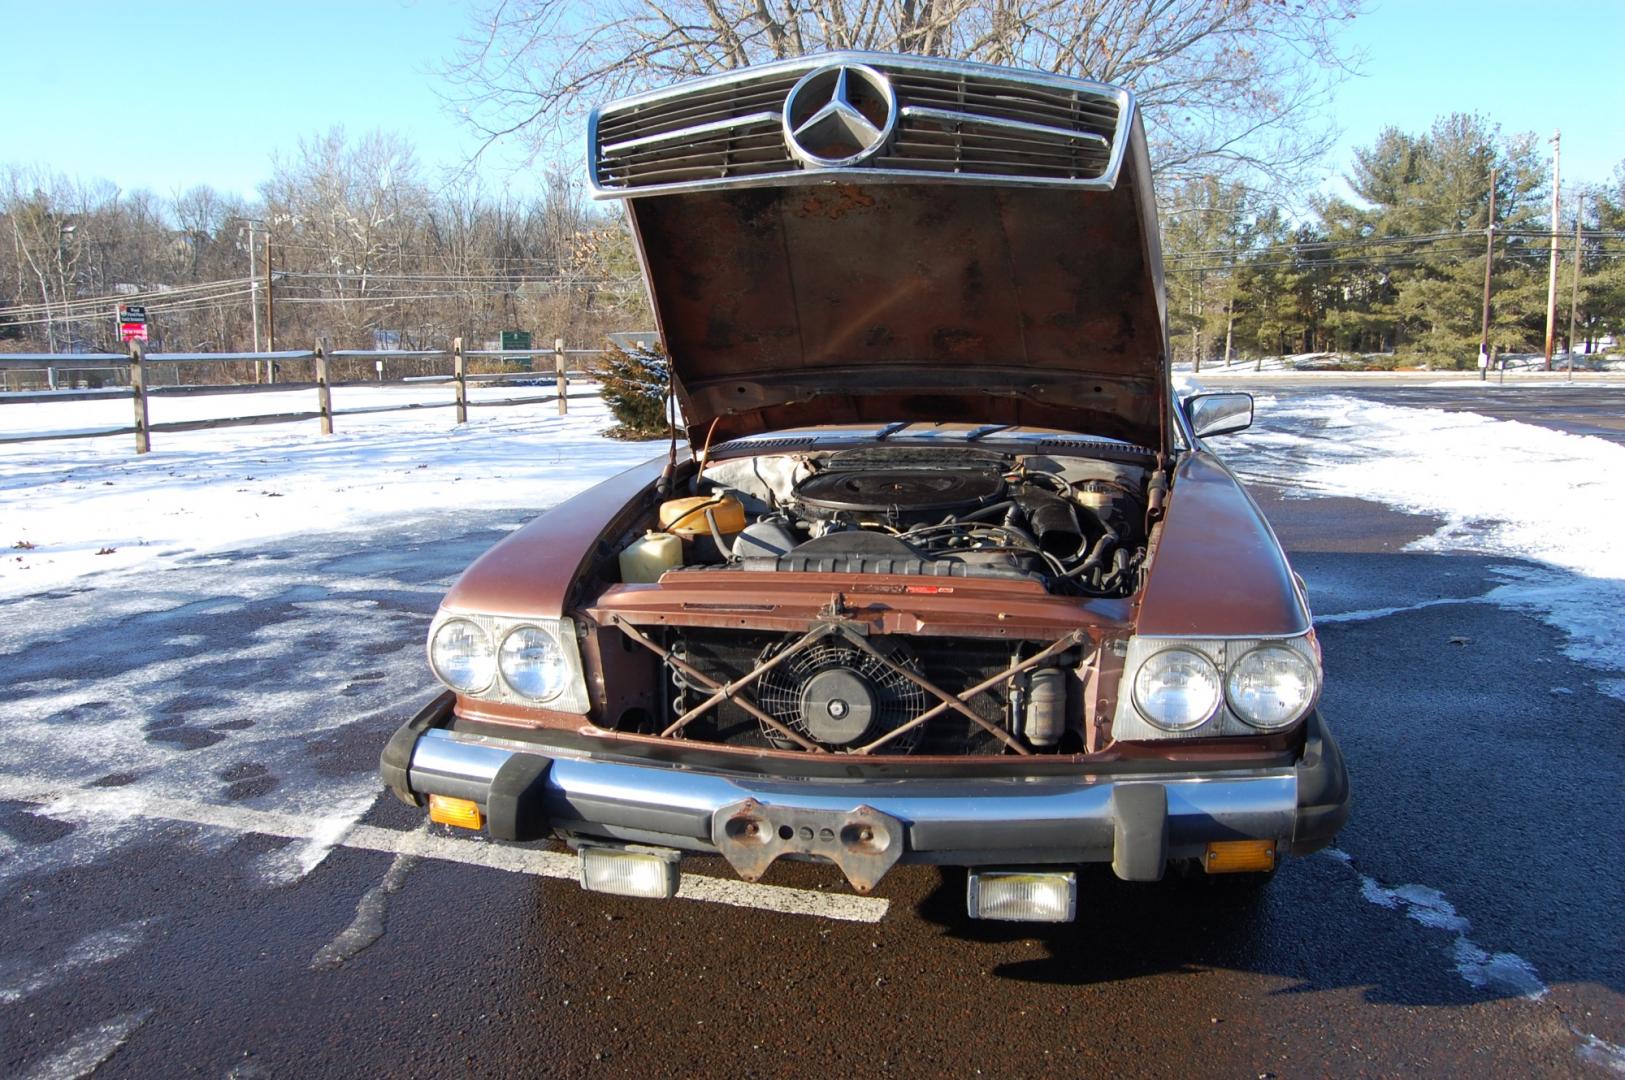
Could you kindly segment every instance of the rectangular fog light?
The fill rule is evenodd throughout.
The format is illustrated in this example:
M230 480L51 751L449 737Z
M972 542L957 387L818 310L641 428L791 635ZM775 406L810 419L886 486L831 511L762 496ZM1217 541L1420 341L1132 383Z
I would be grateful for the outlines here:
M588 890L632 897L668 898L676 894L679 881L679 853L660 849L584 846L580 848L581 864L581 886Z
M980 871L969 874L967 903L969 915L973 918L1010 921L1067 922L1075 918L1076 876L1074 872Z
M1275 842L1271 840L1244 840L1235 841L1212 842L1207 845L1204 860L1205 871L1209 873L1266 872L1275 867Z

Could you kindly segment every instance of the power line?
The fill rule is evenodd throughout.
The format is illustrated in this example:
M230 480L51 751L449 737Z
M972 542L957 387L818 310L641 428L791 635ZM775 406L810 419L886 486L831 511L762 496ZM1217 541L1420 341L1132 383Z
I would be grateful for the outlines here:
M150 289L143 291L109 294L36 304L19 304L0 307L0 317L15 314L34 314L51 315L106 308L108 314L112 313L111 305L122 303L140 303L149 306L163 303L166 299L216 289L247 285L249 280L243 278L210 281L172 287Z
M158 314L179 309L225 303L237 303L252 296L252 292L246 285L236 290L210 295L198 296L166 303L149 303L145 305L150 314ZM0 309L0 325L11 326L43 326L69 321L59 310L42 317L13 319L9 309ZM92 320L96 316L78 315L72 321L81 322ZM109 311L104 313L110 319L114 312Z

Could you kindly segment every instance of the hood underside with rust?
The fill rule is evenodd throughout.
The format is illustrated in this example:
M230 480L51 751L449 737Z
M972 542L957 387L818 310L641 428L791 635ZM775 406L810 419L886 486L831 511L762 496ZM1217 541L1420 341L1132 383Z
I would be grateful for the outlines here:
M630 207L663 340L672 359L683 410L697 442L717 417L716 438L811 425L859 421L955 421L1019 424L1095 434L1159 448L1167 397L1161 286L1153 223L1127 176L1107 192L951 184L827 184L670 194L633 200Z

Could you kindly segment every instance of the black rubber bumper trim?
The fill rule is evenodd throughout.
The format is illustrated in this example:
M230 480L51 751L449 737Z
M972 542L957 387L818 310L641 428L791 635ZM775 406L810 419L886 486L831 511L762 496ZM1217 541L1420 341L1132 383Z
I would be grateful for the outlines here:
M447 726L452 718L455 694L448 690L437 696L393 734L381 753L379 768L383 782L400 800L409 805L422 807L424 800L411 790L408 776L411 759L419 737L428 729Z
M1295 818L1292 850L1294 854L1305 855L1324 848L1332 842L1349 817L1351 800L1350 783L1342 753L1328 726L1317 710L1306 720L1306 740L1303 754L1297 765L1298 806Z
M543 839L552 833L543 804L552 760L544 756L526 753L513 755L501 765L491 782L486 807L489 835L495 840L526 841Z
M1125 881L1160 881L1164 875L1167 860L1168 832L1167 792L1164 785L1155 783L1128 783L1114 787L1111 798L1114 823L1114 837L1112 867L1117 877Z

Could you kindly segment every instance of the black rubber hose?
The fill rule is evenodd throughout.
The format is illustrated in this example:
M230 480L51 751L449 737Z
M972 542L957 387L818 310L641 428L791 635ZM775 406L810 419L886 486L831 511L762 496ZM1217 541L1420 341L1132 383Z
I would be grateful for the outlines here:
M1119 540L1118 533L1108 528L1096 543L1082 563L1066 572L1065 576L1069 578L1075 578L1102 565L1108 553Z
M1003 513L1017 505L1014 500L1006 499L963 515L959 520L963 522L969 522L985 520L990 517Z

